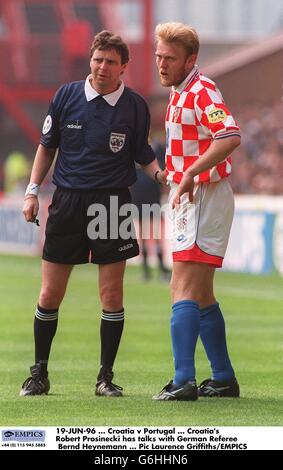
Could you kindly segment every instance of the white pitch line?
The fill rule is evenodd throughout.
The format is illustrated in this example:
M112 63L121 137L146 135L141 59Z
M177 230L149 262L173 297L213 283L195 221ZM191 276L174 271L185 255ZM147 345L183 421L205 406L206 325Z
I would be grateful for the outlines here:
M283 301L283 291L275 290L256 290L251 288L250 290L234 287L236 288L230 287L218 287L216 282L216 289L215 287L216 292L222 295L232 295L236 297L240 297L254 299L275 300L279 300Z

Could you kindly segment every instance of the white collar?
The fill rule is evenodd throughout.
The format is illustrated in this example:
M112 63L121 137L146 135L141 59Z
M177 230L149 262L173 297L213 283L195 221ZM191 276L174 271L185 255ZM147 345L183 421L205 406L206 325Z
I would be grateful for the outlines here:
M198 72L198 66L195 64L190 72L182 82L176 87L174 86L172 87L173 91L177 91L178 93L182 93L182 92L189 84L195 77L195 76Z
M122 80L121 82L118 89L111 93L105 95L101 95L109 105L114 106L115 106L122 94L124 90L125 86ZM85 82L85 86L84 88L87 101L90 101L100 95L90 84L90 80L92 77L91 73L86 79Z

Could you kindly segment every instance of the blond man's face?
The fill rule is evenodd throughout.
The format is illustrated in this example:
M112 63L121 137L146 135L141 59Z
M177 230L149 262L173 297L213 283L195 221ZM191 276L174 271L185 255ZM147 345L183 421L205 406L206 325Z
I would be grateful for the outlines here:
M165 87L174 86L178 86L186 77L190 72L195 64L196 56L195 54L188 56L184 47L180 44L176 42L167 42L159 40L156 46L156 50L155 54L156 58L156 63L158 70L161 85Z

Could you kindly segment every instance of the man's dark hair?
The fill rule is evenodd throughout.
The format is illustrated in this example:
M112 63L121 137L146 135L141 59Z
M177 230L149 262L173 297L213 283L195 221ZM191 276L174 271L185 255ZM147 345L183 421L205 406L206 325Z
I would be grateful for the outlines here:
M122 65L129 62L129 50L127 45L122 39L119 35L116 35L106 30L103 30L95 36L93 41L91 45L90 53L90 57L92 57L93 53L96 49L104 50L108 50L113 49L120 55Z

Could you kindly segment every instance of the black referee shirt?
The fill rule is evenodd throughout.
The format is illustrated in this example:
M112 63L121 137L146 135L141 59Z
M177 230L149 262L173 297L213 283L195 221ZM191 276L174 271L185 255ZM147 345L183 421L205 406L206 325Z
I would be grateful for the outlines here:
M136 181L135 161L141 164L148 164L154 160L155 156L153 151L148 142L148 136L150 124L150 118L147 104L141 96L126 86L122 94L114 106L110 105L101 95L87 102L84 80L63 85L56 93L50 105L43 127L40 142L43 146L50 148L58 148L58 154L54 170L53 181L56 186L67 188L81 189L110 188L127 188Z

